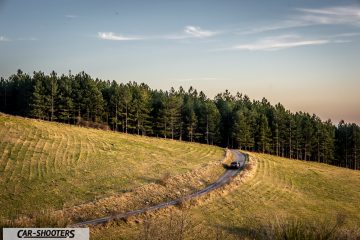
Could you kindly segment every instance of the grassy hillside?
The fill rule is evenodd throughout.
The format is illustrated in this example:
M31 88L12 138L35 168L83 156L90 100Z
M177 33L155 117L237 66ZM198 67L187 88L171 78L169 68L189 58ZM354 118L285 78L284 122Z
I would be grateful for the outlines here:
M220 164L225 151L218 147L116 133L40 121L5 115L0 115L0 205L7 208L0 208L0 218L13 219L22 215L31 216L40 210L53 209L50 216L36 221L36 226L46 226L63 218L73 222L135 209L180 197L202 188L219 177L224 171ZM250 153L251 167L225 187L199 199L183 205L111 223L105 227L92 227L92 239L144 239L148 236L170 239L236 239L240 236L251 236L273 227L263 227L299 219L303 223L332 228L340 215L344 229L360 229L360 172L318 163L292 160L263 154ZM306 225L302 230L310 228Z
M0 114L0 206L7 206L0 208L0 218L12 219L22 214L31 215L39 210L50 209L71 209L76 205L99 201L110 196L135 192L143 186L154 185L159 185L164 178L170 179L172 176L176 176L200 169L223 158L224 150L218 147L130 135L47 122L28 119ZM132 200L132 205L126 205L127 208L137 207ZM163 199L158 197L156 201L160 201ZM152 191L148 186L147 191ZM139 199L138 205L142 204ZM103 216L104 212L98 214ZM222 172L212 174L217 175Z
M238 177L228 186L217 194L213 194L206 199L200 199L197 204L193 205L185 211L187 222L184 232L184 239L210 239L236 239L240 236L258 236L264 231L276 231L273 229L286 229L283 224L293 224L292 228L301 230L298 232L311 231L310 235L314 230L309 227L320 228L321 233L331 230L337 220L344 223L339 229L346 229L346 234L351 230L357 230L357 234L360 238L360 172L328 165L287 159L263 154L250 153L250 159L252 163L252 170L247 170L249 175L245 177ZM105 230L101 228L94 229L93 239L115 239L120 238L129 239L136 238L144 233L146 228L154 236L159 235L164 236L164 232L169 232L175 235L179 234L179 230L162 229L156 226L168 226L171 222L178 221L182 222L183 211L175 208L166 212L160 212L148 221L144 215L142 219L146 223L140 224L118 223L114 226ZM307 239L311 237L307 236L299 239ZM319 240L319 235L314 238ZM338 238L337 234L334 238Z
M346 224L354 226L360 227L360 172L317 163L292 160L263 154L251 154L257 163L255 175L236 188L230 193L219 201L209 202L195 210L205 219L209 219L211 224L219 224L227 228L229 225L224 223L231 219L235 228L251 222L266 223L275 217L282 218L298 218L308 221L320 219L326 220L329 223L335 220L338 214L343 214L346 218Z

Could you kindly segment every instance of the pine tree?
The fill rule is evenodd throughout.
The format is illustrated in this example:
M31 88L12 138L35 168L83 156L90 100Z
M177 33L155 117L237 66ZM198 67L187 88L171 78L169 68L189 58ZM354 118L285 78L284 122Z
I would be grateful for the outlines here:
M121 100L121 94L119 85L114 81L113 81L110 88L110 96L109 103L111 110L112 108L113 115L112 122L114 125L114 130L117 131L118 131L118 126L119 120L118 120L120 112Z
M132 93L130 88L130 84L126 84L128 85L121 85L121 95L122 109L122 113L124 117L125 121L124 122L124 129L125 133L128 133L129 124L129 120L130 114L129 116L132 98Z
M0 111L3 112L7 112L8 94L8 90L9 82L3 78L1 76L0 81Z
M57 116L56 118L63 122L65 122L70 123L73 117L74 111L74 105L72 97L73 93L71 82L72 80L72 76L68 76L62 75L58 81L58 100L57 105L58 103L57 112Z
M54 71L48 75L41 72L34 72L32 77L18 69L16 74L11 75L8 79L0 78L0 110L7 113L69 123L74 123L77 115L79 123L84 123L95 127L104 121L112 126L113 130L119 130L120 125L124 132L135 133L145 135L170 137L174 139L186 140L231 147L239 147L243 149L263 152L293 158L322 162L359 170L360 138L360 129L358 125L341 121L338 126L334 126L330 120L323 122L318 116L300 112L293 114L279 103L273 106L264 98L260 101L250 101L250 97L238 93L234 96L228 91L218 94L213 101L208 99L204 93L191 87L186 93L181 86L177 92L172 88L167 92L152 90L146 85L133 82L124 85L92 78L84 72L78 74L58 77Z
M34 80L33 92L32 94L30 106L31 108L30 112L30 116L36 118L41 119L45 119L46 115L46 107L45 100L46 102L45 94L45 90L44 85L45 77L44 73L40 72L34 72L33 80Z
M167 112L168 116L167 117L169 121L169 126L171 133L171 139L174 139L175 135L179 131L181 118L181 112L182 100L181 96L177 93L175 92L174 88L171 88L168 96L167 107Z
M49 79L49 92L50 110L50 121L53 121L55 116L54 113L55 113L56 101L58 85L57 80L57 73L56 75L55 71L52 71L48 79Z
M263 114L261 114L258 120L257 137L257 142L256 142L258 150L262 152L263 153L268 152L270 149L270 143L271 133L266 116Z
M185 100L184 101L183 111L184 121L186 128L188 139L191 142L193 142L194 138L195 131L197 123L197 118L194 110L193 101L189 96L186 96Z
M221 116L220 127L220 134L222 139L221 141L221 145L224 146L229 147L233 147L233 140L232 136L233 130L233 115L232 117L234 106L234 98L227 89L224 93L218 94L215 98L215 103L217 107L219 110Z
M237 143L240 149L245 149L245 148L248 144L250 136L250 127L246 118L246 116L244 112L244 110L239 110L235 112L234 117L234 136Z

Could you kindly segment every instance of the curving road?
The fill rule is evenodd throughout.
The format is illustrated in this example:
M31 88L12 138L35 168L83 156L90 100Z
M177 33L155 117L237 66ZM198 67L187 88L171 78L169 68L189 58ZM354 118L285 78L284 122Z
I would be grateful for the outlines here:
M103 224L115 219L121 219L151 211L161 209L172 205L176 205L185 200L189 200L203 195L220 187L224 185L229 182L233 177L237 175L240 171L244 167L246 158L245 155L236 150L230 150L234 156L234 161L238 161L242 164L240 169L227 169L225 173L215 182L209 185L203 189L186 196L179 199L161 203L153 206L144 208L115 215L86 221L77 223L70 227L79 227L93 225Z

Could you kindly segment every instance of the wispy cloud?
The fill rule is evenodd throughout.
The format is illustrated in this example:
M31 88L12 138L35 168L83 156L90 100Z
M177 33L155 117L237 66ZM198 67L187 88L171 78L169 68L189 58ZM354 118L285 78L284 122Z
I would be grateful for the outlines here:
M261 26L243 30L236 32L239 34L252 34L270 31L293 28L306 27L317 25L338 25L340 24L356 26L360 26L360 7L356 5L352 5L350 6L342 6L319 8L296 8L294 14L281 21L275 22L269 25Z
M217 34L216 32L207 30L204 30L197 26L186 26L184 30L185 33L194 37L199 38L211 37Z
M218 34L218 32L207 30L205 30L197 26L186 26L183 31L182 33L169 35L161 35L139 36L127 36L115 34L114 32L98 32L98 37L103 40L125 41L136 40L154 40L158 39L177 40L185 39L198 38L206 38L214 36L214 35Z
M111 32L98 32L98 37L103 40L123 41L139 40L143 38L140 37L130 36L116 35L115 33Z
M308 8L296 8L300 11L313 14L331 15L338 16L358 16L359 12L359 8L356 6L332 6L334 7L316 8L318 9Z
M257 51L261 50L266 51L273 51L278 50L303 46L318 45L320 45L330 43L330 40L324 39L306 39L296 35L283 35L279 36L273 37L268 37L257 41L253 43L245 44L238 45L233 47L233 49L242 50L246 50Z
M315 24L345 24L356 25L360 26L360 7L356 6L340 6L336 7L331 7L316 9L302 8L296 9L299 11L304 15L298 16L299 20Z
M0 36L0 41L4 42L9 41L11 40L3 36Z
M198 26L185 26L183 33L179 34L169 35L164 36L163 38L168 39L179 39L198 38L206 38L214 36L218 34L218 32L207 30L205 30L201 28Z
M237 34L253 34L271 31L287 29L292 28L302 27L309 26L310 24L306 22L298 20L282 20L284 21L277 22L270 25L263 26L250 28L251 29L247 29L235 32Z

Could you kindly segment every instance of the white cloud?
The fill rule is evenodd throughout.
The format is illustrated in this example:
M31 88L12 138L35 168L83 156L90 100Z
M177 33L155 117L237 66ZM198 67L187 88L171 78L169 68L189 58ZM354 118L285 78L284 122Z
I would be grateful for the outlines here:
M143 39L139 37L129 36L116 35L115 33L111 32L98 32L98 37L101 39L106 40L121 41L125 41L138 40Z
M271 25L259 27L255 27L250 29L248 29L238 32L235 33L239 34L253 34L265 32L270 31L280 30L292 28L302 27L309 26L310 24L303 21L297 20L285 20L280 22L274 23Z
M343 6L329 7L316 9L302 8L298 8L298 10L303 12L313 14L326 15L330 16L331 14L332 16L349 17L359 19L360 19L360 8L354 5L355 6Z
M179 40L185 39L200 38L207 38L219 34L219 32L209 31L210 30L205 30L197 26L185 26L183 31L184 32L175 34L159 35L148 36L140 38L133 39L135 38L128 39L131 40L141 39L143 40L158 39ZM127 37L121 36L117 37L122 38L118 40L128 40ZM110 34L115 35L111 32L109 33L106 34ZM124 38L126 39L121 39Z
M262 39L254 43L237 45L233 47L233 49L244 50L250 50L254 51L258 50L271 51L297 47L303 46L318 45L330 43L330 41L326 39L305 39L301 37L294 35L281 35L283 36L270 37Z
M180 39L199 38L204 38L211 37L218 34L218 32L211 31L207 30L204 30L197 26L186 26L184 29L182 34L168 35L167 35L162 38L169 39L173 39L175 40Z
M202 38L211 37L217 34L217 33L212 31L206 30L204 30L197 26L186 26L184 30L185 33L193 37L198 38Z
M298 20L309 25L341 25L360 26L360 7L356 6L341 6L337 7L331 7L316 9L301 8L297 10L303 15L297 16Z
M11 40L3 36L0 36L0 41L6 42L4 41L9 41Z
M345 25L360 26L360 7L354 5L352 6L340 6L334 7L316 8L312 9L308 8L299 8L295 9L297 13L292 15L281 21L265 26L251 28L240 31L239 34L251 34L284 29L303 27L311 26L316 25L336 25L341 24Z

